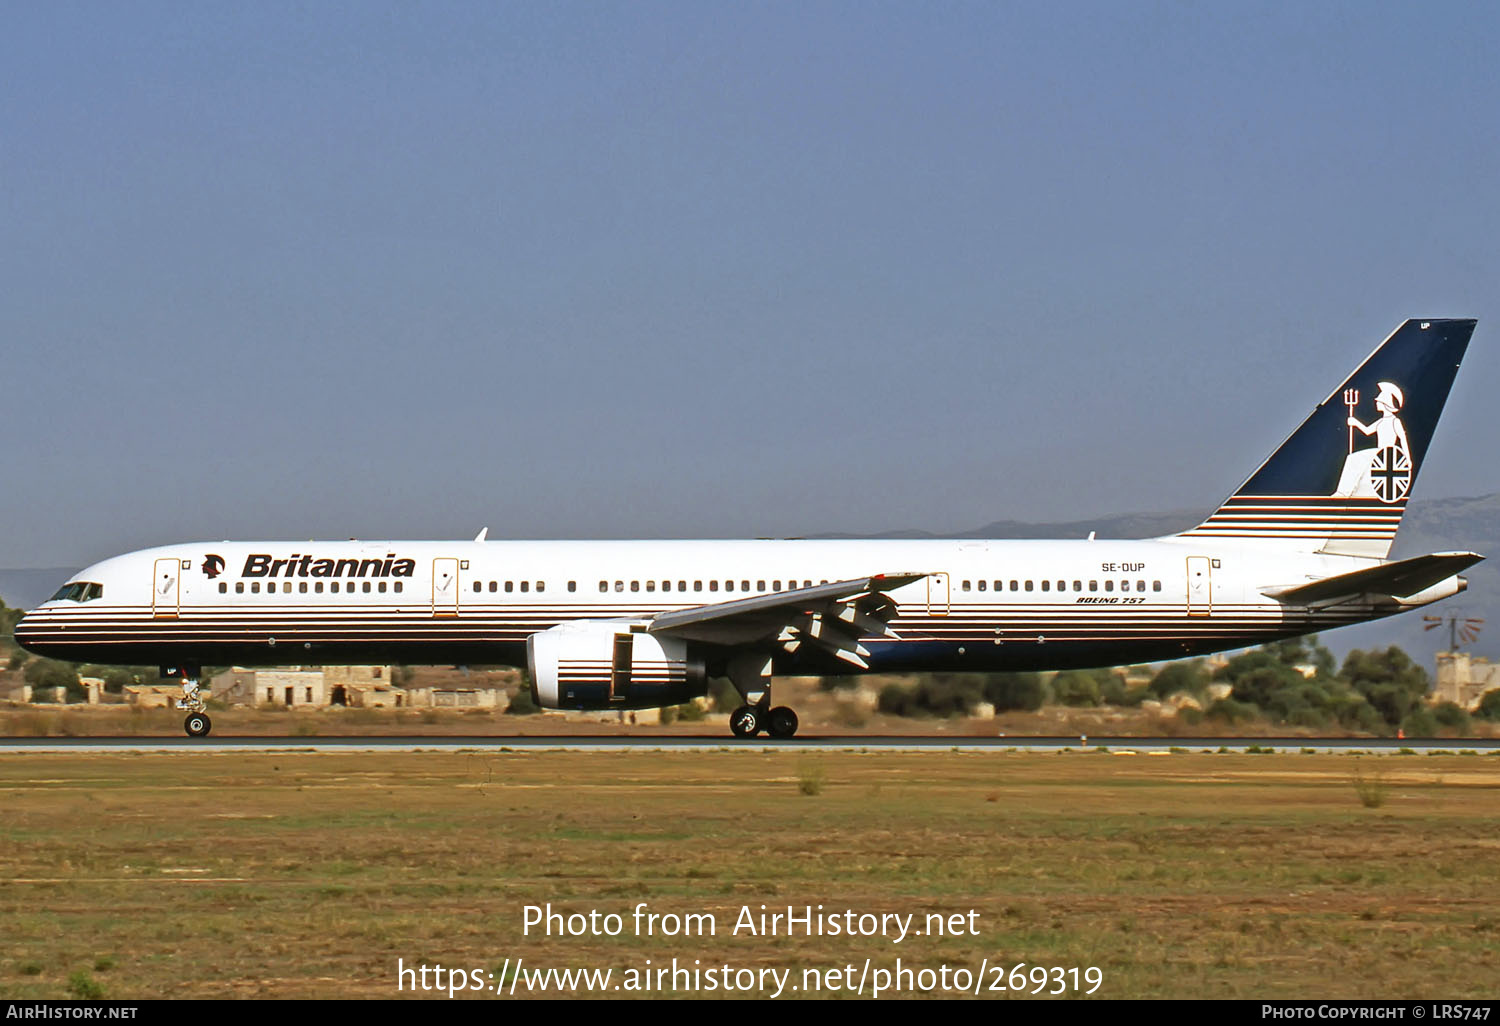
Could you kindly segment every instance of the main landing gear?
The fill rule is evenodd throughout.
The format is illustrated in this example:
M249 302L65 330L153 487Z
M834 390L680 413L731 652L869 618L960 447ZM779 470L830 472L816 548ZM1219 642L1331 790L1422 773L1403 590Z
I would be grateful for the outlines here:
M756 706L742 705L730 717L731 730L736 737L744 738L751 737L763 730L772 738L786 739L794 736L799 724L796 713L791 708L783 706L768 709L768 701Z
M783 706L773 708L770 703L771 661L769 657L756 654L746 654L731 658L727 668L727 675L745 702L730 715L731 732L738 738L750 738L763 731L774 739L788 739L794 736L798 728L798 718L791 708Z
M196 677L202 671L185 668L163 667L163 677L180 677L183 696L175 701L178 709L189 711L184 721L184 729L190 737L203 737L209 734L212 726L211 719L206 712L206 698Z

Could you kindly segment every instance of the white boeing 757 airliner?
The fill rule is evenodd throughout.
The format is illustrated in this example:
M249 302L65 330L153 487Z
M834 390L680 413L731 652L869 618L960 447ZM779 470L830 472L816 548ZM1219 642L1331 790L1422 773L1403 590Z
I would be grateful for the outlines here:
M625 709L666 706L704 694L710 676L728 676L745 701L730 719L734 734L790 737L798 727L794 711L769 702L773 675L927 671L1003 671L1074 668L1154 661L1228 649L1378 618L1454 595L1466 587L1460 572L1483 557L1469 552L1442 552L1391 562L1386 557L1476 321L1414 320L1401 325L1202 525L1153 540L996 541L816 540L554 542L467 542L193 543L133 552L90 566L17 624L16 640L31 652L66 660L157 665L183 682L187 732L198 737L211 729L197 678L205 664L500 663L529 666L534 700L548 709Z

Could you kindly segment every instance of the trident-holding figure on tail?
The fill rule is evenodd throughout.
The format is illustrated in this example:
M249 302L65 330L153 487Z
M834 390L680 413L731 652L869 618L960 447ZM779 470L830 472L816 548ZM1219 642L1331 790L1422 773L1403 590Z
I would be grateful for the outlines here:
M1395 502L1404 497L1410 486L1411 470L1409 447L1405 428L1397 413L1404 406L1404 396L1400 387L1390 381L1380 381L1375 404L1381 415L1368 426L1352 414L1360 398L1357 390L1345 390L1344 400L1350 411L1347 421L1349 429L1349 451L1336 494L1342 496L1376 497L1386 502ZM1375 447L1354 451L1355 429L1366 436L1376 435Z

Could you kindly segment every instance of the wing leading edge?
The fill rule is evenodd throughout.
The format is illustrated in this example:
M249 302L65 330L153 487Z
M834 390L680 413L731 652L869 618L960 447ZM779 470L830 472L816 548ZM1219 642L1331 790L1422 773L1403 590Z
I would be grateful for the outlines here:
M868 651L858 641L865 636L895 636L888 623L898 614L898 606L886 593L929 576L924 573L903 573L855 579L656 614L647 624L648 632L728 647L751 646L780 647L791 653L804 644L812 645L856 666L867 668Z

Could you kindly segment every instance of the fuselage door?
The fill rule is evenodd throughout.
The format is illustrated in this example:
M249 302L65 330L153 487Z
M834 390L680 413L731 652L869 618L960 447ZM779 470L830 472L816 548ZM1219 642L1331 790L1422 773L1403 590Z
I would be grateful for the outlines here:
M950 605L950 592L949 573L932 573L927 577L928 595L928 611L931 616L948 616Z
M455 558L442 557L433 559L432 582L432 616L456 616L458 612L459 585L458 581L459 561Z
M616 634L614 638L610 700L618 702L628 700L633 668L634 634Z
M180 561L176 558L161 558L154 561L153 588L153 616L159 618L176 618L179 614L180 578Z
M1192 556L1187 558L1187 615L1192 616L1207 616L1211 614L1212 589L1211 578L1211 562L1209 557Z

